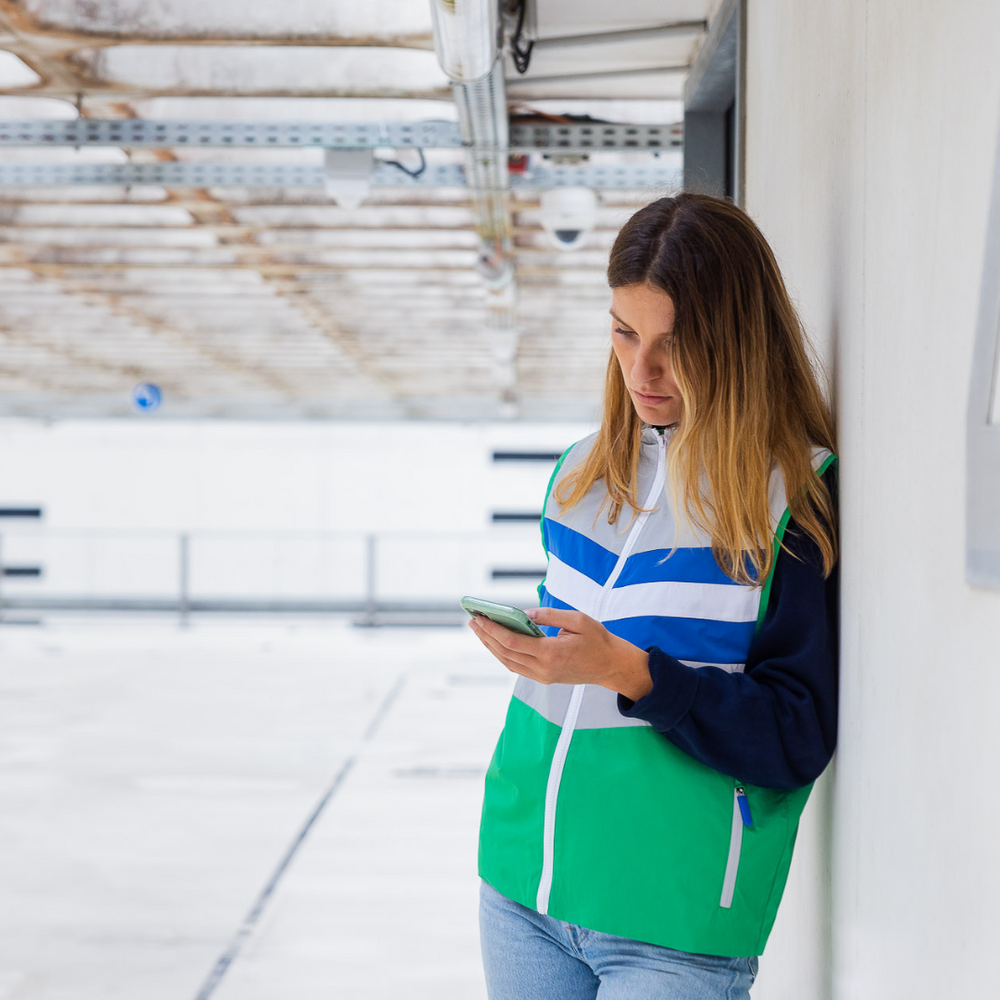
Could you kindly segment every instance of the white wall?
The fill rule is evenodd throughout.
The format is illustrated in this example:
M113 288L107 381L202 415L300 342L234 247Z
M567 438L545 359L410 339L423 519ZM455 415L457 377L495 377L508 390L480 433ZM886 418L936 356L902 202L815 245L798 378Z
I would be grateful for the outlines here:
M536 524L490 526L492 510L539 512L553 463L493 463L492 450L560 451L592 429L584 424L289 423L152 420L110 421L0 421L0 506L41 505L45 512L40 526L10 520L0 524L3 557L8 564L41 564L42 580L3 580L6 595L176 598L179 578L178 534L190 532L192 598L357 599L364 592L365 533L379 534L379 595L394 600L450 600L457 590L521 603L533 595L532 582L491 582L489 569L545 567Z
M810 804L782 913L760 967L759 999L826 997L883 999L986 996L995 981L993 966L1000 915L1000 867L997 860L1000 675L1000 593L973 590L964 583L965 418L993 155L1000 110L1000 5L977 2L878 3L855 0L809 5L792 0L749 0L747 46L747 207L771 242L805 321L834 373L840 437L843 547L841 719L838 758Z
M0 420L0 453L3 457L0 497L3 503L44 501L46 525L53 528L158 528L174 530L286 529L331 530L480 530L494 501L494 477L518 502L539 501L548 475L540 465L494 466L490 459L492 449L560 450L591 428L580 424L329 423L137 420L56 421Z

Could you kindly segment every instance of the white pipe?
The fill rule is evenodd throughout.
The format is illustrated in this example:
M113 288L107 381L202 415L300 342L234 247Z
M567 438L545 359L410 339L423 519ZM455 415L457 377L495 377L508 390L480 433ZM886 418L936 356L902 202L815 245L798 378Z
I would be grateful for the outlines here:
M431 7L435 49L441 68L453 83L470 83L486 76L491 71L499 51L500 20L497 0L431 0Z

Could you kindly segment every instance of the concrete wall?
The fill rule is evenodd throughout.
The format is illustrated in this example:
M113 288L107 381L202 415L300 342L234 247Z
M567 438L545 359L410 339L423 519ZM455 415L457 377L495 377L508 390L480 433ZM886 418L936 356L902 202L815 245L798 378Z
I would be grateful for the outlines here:
M796 997L901 998L986 995L1000 919L998 851L1000 725L1000 593L974 590L964 582L965 419L992 164L1000 109L1000 5L974 1L803 3L793 0L749 0L747 41L747 206L776 251L795 300L834 378L841 453L843 571L841 717L838 755L809 807L783 911L764 957L756 996L762 1000Z
M8 566L40 566L41 578L4 578L0 599L73 598L177 599L180 582L180 532L188 535L188 587L192 599L358 600L365 593L368 532L378 536L377 591L382 600L451 602L465 592L517 604L536 603L535 579L491 579L491 569L545 568L537 523L491 524L492 512L539 512L554 462L493 462L493 450L558 452L593 430L586 424L308 423L153 420L0 421L0 507L41 506L42 522L0 518L0 556Z

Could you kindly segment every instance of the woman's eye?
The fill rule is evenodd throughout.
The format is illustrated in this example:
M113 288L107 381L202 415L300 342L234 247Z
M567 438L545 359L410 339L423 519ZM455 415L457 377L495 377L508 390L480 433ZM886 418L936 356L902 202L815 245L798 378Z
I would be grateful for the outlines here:
M633 335L633 331L623 329L619 327L615 327L614 332L624 336L629 336Z

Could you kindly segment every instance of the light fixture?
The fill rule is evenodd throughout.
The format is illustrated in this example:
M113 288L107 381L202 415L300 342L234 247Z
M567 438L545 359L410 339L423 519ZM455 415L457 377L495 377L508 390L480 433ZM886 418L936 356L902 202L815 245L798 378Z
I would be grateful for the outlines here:
M442 69L453 83L467 83L480 79L490 72L499 53L499 36L501 25L497 0L431 0L432 22L436 53Z
M374 163L374 149L357 149L327 148L325 152L324 167L324 187L326 194L340 206L346 209L356 209L370 192Z

